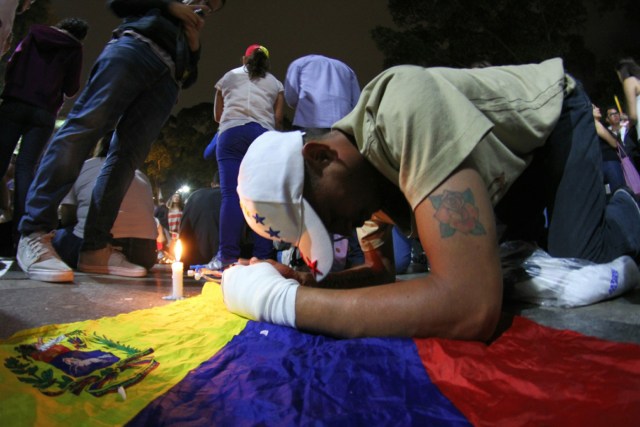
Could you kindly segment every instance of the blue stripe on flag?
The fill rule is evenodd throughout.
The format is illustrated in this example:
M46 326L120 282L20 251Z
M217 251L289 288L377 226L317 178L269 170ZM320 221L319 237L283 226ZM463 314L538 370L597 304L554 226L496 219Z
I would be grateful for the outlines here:
M270 425L286 426L323 425L340 426L469 425L467 420L430 380L417 352L413 339L372 338L339 340L300 332L296 330L260 322L249 322L244 330L215 355L190 373L168 392L151 403L127 425L134 426L148 425L239 426Z

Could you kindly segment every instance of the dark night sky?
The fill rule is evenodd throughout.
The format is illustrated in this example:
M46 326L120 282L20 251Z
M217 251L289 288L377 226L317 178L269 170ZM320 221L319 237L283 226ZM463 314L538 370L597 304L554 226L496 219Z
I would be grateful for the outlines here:
M283 82L288 64L297 57L312 53L321 54L342 60L354 69L362 86L382 70L383 56L376 48L370 36L370 30L377 25L393 26L385 0L228 0L226 6L219 12L208 16L201 39L203 48L198 81L194 86L182 92L174 113L185 107L189 107L202 102L213 102L214 85L225 72L240 65L241 58L247 46L255 42L264 45L270 50L272 73ZM111 31L120 21L106 9L104 0L52 0L53 9L58 18L74 16L86 19L91 27L85 43L84 77L109 38Z
M246 47L254 43L263 44L270 50L273 74L283 82L288 64L297 57L311 53L322 54L342 60L351 66L358 76L361 85L365 84L382 70L383 57L370 37L370 31L377 25L393 27L386 0L228 0L225 8L207 18L202 38L203 49L198 82L192 87L182 92L174 111L203 102L213 102L214 84L227 71L240 65L241 57ZM84 77L109 38L111 30L120 22L105 6L105 0L52 0L53 12L60 18L72 16L82 17L90 23L91 28L85 43ZM614 43L624 42L628 36L629 18L618 14L600 14L592 8L586 27L585 43L597 54L604 52ZM612 63L611 79L615 79Z

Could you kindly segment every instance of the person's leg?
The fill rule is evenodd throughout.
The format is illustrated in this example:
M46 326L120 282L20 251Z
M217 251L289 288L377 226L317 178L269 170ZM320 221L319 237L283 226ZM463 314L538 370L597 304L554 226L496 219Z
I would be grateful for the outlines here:
M253 232L253 243L254 241L253 250L253 257L260 259L273 259L274 255L273 241L265 238Z
M87 273L110 274L131 277L141 277L147 275L147 269L129 262L124 255L110 244L112 236L110 231L117 216L120 205L129 187L136 169L142 166L153 142L158 136L176 101L179 89L167 67L145 43L130 37L122 37L110 52L108 73L103 73L103 87L117 94L103 93L107 103L121 114L111 141L108 155L95 184L85 226L84 240L78 262L78 269ZM119 93L124 86L127 94Z
M555 257L572 257L585 259L599 263L608 262L622 255L626 254L636 257L640 254L640 210L629 194L619 190L607 205L602 172L602 158L593 121L591 102L579 83L574 91L565 99L560 119L545 146L545 174L548 179L548 203L549 221L548 252Z
M116 93L103 93L104 99L103 104L108 104L122 116L117 124L106 160L96 181L85 227L84 241L82 251L96 250L106 247L112 237L110 231L117 216L121 202L128 189L136 169L142 166L153 142L157 138L175 103L179 89L166 66L144 42L128 37L123 37L116 49L112 49L108 71L97 76L104 90ZM126 94L121 90L126 87Z
M118 239L113 239L112 244L113 246L122 248L122 252L129 261L146 269L149 270L154 266L157 260L157 252L156 241L151 239L133 238L120 238Z
M239 203L239 198L236 192L239 168L241 162L252 141L267 130L254 123L250 123L245 125L232 128L222 132L219 138L216 154L218 161L220 176L220 185L222 197L220 215L220 243L216 257L224 264L235 262L240 255L240 243L244 222L244 218ZM272 241L255 235L254 246L254 256L263 257L269 257L272 252Z
M9 167L12 155L26 125L24 117L28 113L24 111L23 104L19 102L15 101L2 100L0 107L0 177L4 177Z
M403 235L396 226L393 226L392 232L394 253L396 274L400 274L405 273L411 262L411 246L410 239Z
M43 151L54 129L55 123L55 116L44 109L33 107L29 107L31 111L28 128L23 135L16 161L15 172L14 207L14 221L17 232L17 225L24 211L25 202L30 185L33 181L37 165Z
M114 128L119 119L136 95L131 81L133 77L121 70L125 65L122 52L128 53L121 46L123 38L107 45L94 65L89 80L68 116L66 121L56 134L46 150L26 199L25 212L18 229L23 236L38 231L46 231L54 229L57 224L57 207L75 181L84 162L97 141ZM128 52L130 57L135 52Z
M523 241L534 242L546 251L547 230L545 227L546 221L544 213L545 207L545 182L547 178L543 171L544 164L543 157L543 149L537 149L531 163L512 185L507 193L495 208L496 219L505 227L500 237L501 242L522 240Z
M613 160L609 161L603 161L603 170L604 182L609 185L610 192L613 193L618 189L626 185L626 184L620 161L618 160Z
M63 261L69 266L73 268L76 268L81 245L82 243L82 238L76 236L73 232L74 226L70 226L56 230L52 240L52 245Z
M364 263L364 254L360 245L356 230L354 230L348 239L348 250L346 268L350 268Z

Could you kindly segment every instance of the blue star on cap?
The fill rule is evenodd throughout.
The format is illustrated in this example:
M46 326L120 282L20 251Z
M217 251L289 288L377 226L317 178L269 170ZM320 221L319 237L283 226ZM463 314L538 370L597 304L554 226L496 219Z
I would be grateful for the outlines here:
M261 217L256 211L255 215L252 216L255 220L257 224L264 224L265 217Z
M268 231L267 229L267 232L271 238L277 237L275 238L280 238L279 233L281 232L278 230L273 230L272 227L269 227Z

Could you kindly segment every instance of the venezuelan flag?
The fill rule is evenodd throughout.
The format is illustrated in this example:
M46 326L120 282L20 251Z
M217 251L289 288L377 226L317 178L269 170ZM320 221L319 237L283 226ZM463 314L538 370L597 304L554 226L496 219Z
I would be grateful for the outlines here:
M517 316L510 328L491 344L435 339L366 338L362 339L339 339L303 333L289 328L242 319L225 311L218 285L211 283L204 286L202 295L166 306L93 321L31 329L0 342L0 425L7 426L165 426L299 426L303 425L352 426L466 425L509 426L640 426L640 346L603 341L573 332L550 329Z

